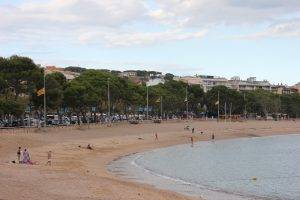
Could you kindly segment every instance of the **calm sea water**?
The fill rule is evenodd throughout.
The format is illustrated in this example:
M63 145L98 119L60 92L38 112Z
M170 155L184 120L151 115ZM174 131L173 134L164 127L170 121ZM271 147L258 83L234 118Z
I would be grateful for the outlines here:
M278 136L255 138L248 138L196 143L193 148L189 145L182 145L126 156L109 164L109 169L113 172L130 179L144 183L151 184L159 188L171 190L188 195L202 197L210 200L267 199L300 200L300 135L288 135L284 136Z

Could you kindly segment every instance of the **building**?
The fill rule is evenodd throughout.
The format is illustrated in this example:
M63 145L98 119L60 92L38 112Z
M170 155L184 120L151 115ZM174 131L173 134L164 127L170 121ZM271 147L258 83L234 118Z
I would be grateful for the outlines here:
M197 85L202 86L202 81L200 77L194 76L185 76L183 77L174 77L173 80L177 81L181 81L190 85Z
M291 94L298 93L298 89L296 89L296 88L284 85L279 85L275 86L276 85L272 86L272 92L276 93L277 94Z
M80 75L80 74L75 72L69 71L65 71L65 69L64 68L60 68L55 66L46 66L46 73L50 74L51 73L57 72L61 73L65 76L67 80L72 80Z
M132 70L128 70L123 72L122 72L118 75L121 77L137 77L137 72Z
M197 76L199 77L201 81L201 85L204 91L205 92L206 92L212 89L213 87L218 86L225 86L230 88L230 85L227 79L226 78L213 76L199 75L201 76Z
M300 93L300 82L294 86L292 87L296 89L297 89L298 93Z
M271 84L266 80L261 81L257 81L256 77L251 77L246 80L242 80L238 77L233 77L228 81L229 83L229 87L238 91L254 91L252 90L262 89L268 91L272 91L272 84Z

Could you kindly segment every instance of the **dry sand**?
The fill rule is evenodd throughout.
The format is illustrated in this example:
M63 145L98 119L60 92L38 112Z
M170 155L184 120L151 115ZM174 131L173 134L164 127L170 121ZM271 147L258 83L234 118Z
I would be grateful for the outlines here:
M41 199L45 200L52 199L62 200L66 199L129 200L155 200L170 199L174 200L193 199L170 191L160 190L148 185L133 182L125 180L110 173L106 170L106 165L113 160L121 156L136 152L144 151L155 148L190 142L191 133L183 129L187 122L170 122L160 124L141 124L137 125L121 124L110 127L98 126L87 128L80 130L76 129L64 128L48 129L46 132L26 133L26 131L12 132L0 132L0 199L4 200ZM289 134L300 133L300 122L287 121L275 122L256 121L228 123L206 122L195 121L190 123L191 127L195 127L195 141L210 139L212 133L214 133L217 139L244 137L255 137L279 134ZM9 163L16 158L16 152L18 145L29 149L33 161L37 161L39 165L22 165ZM47 159L47 151L52 150L53 154L52 166L45 166ZM90 142L95 149L93 151L78 147L79 145L86 146ZM155 132L157 132L159 137L159 141L155 141ZM205 132L203 135L197 134L201 131Z

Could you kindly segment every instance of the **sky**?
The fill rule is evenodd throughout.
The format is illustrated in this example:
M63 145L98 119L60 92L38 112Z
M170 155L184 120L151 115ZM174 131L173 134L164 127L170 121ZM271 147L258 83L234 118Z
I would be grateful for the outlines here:
M60 67L75 66L103 69L124 70L132 69L153 70L172 73L176 75L214 75L228 78L239 76L244 79L253 76L260 80L266 79L275 84L281 83L291 85L300 82L300 0L295 0L0 0L0 56L7 57L14 55L29 56L38 64L47 65L55 65Z

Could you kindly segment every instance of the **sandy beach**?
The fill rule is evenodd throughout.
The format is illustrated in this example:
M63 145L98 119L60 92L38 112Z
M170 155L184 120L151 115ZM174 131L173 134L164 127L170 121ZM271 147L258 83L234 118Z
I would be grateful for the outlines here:
M168 199L172 200L193 199L170 191L160 190L148 185L133 182L116 176L107 171L106 165L113 160L125 155L157 148L190 142L191 132L183 129L187 122L167 122L160 124L149 123L136 125L124 124L119 124L108 127L99 125L82 128L52 128L45 131L34 132L18 131L0 132L0 200L43 199L92 199L115 200L157 200ZM195 129L194 140L197 141L210 139L213 132L217 140L241 137L257 137L280 134L291 134L300 133L300 121L284 121L274 122L258 121L223 123L204 121L193 121L188 124ZM16 160L16 153L18 146L29 149L32 160L39 163L35 165L24 165L11 163L12 160ZM53 152L52 166L46 166L48 150ZM95 150L89 150L78 146L86 147L90 142ZM154 132L158 133L159 141L155 141ZM204 134L199 134L201 130Z

